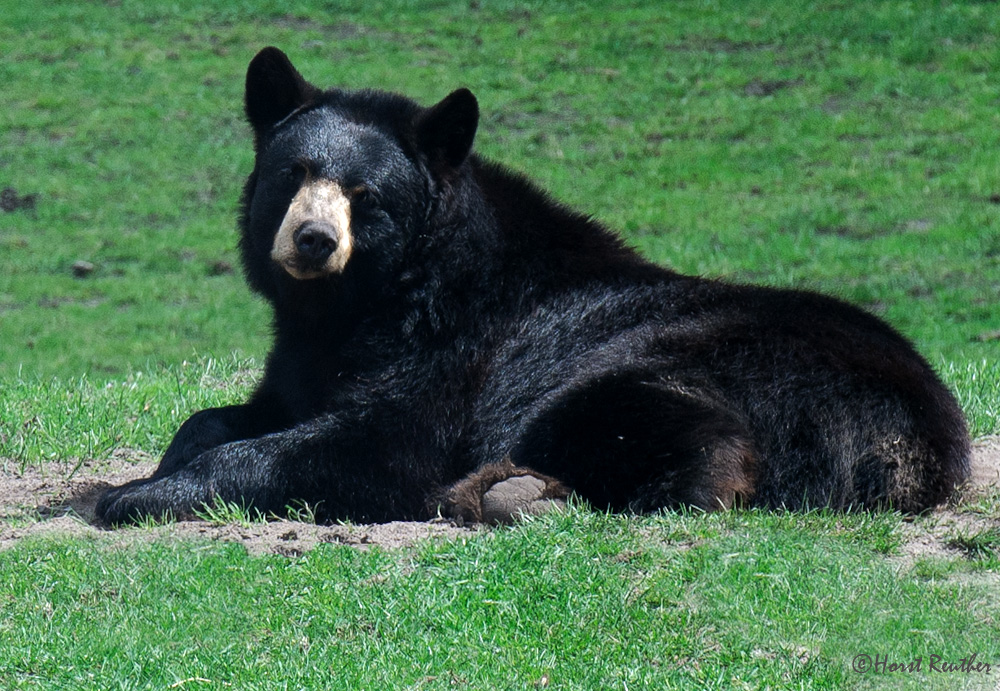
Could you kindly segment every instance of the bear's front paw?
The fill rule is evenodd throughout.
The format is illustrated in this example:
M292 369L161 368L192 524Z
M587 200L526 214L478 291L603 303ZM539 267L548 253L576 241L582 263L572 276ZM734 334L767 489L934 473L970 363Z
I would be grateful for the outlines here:
M515 466L508 461L487 465L472 473L446 490L438 503L442 514L463 522L498 525L511 523L521 515L539 515L564 506L570 490L557 480L529 469Z
M177 504L169 500L169 491L163 480L142 479L108 490L98 502L95 511L95 517L105 525L114 526L138 522L147 517L155 519L180 519L189 517L192 513L189 508L178 509Z
M95 516L98 521L110 526L139 521L145 513L139 507L140 502L134 500L140 492L139 488L150 481L147 479L143 479L107 490L99 500L95 508Z

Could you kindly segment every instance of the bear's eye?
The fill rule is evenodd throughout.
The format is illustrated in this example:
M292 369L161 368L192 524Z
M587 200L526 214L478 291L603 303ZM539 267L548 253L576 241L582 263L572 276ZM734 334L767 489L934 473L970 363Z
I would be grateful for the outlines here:
M300 161L296 161L290 163L281 169L280 173L281 177L288 181L296 184L300 184L305 180L308 175L308 165Z
M368 186L363 184L352 188L349 192L352 204L364 208L370 208L376 206L378 201L375 192Z

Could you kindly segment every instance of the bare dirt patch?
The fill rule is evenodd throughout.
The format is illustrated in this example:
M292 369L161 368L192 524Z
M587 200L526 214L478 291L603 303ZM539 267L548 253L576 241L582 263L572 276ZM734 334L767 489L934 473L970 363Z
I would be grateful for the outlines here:
M387 548L406 547L428 538L455 539L474 534L474 529L459 527L448 521L406 522L366 525L321 525L285 520L219 525L202 521L181 521L151 528L129 528L113 531L94 525L94 513L98 497L109 487L149 475L155 469L156 461L145 453L119 449L108 460L79 463L51 462L22 469L10 461L0 461L0 551L29 537L60 536L92 538L105 537L115 544L125 545L139 541L184 538L241 543L253 554L271 553L292 556L300 555L321 544L341 544L362 547L378 546Z
M900 561L908 565L925 558L950 558L963 553L962 539L992 531L1000 531L1000 435L978 440L974 445L971 477L949 504L903 525L904 544L901 549Z
M150 475L157 461L143 452L121 449L104 461L52 462L21 469L15 462L0 460L0 551L25 538L58 535L95 538L103 536L120 545L162 539L185 538L241 543L253 554L272 553L293 556L306 552L321 544L341 544L359 546L406 547L428 538L459 539L475 534L475 529L459 527L448 521L408 522L368 525L318 525L287 520L221 525L200 521L183 521L153 528L128 528L111 532L93 524L96 501L105 488ZM974 445L972 478L950 505L902 523L904 541L899 559L907 565L926 557L953 557L962 553L955 537L975 535L992 529L1000 532L1000 436L978 440Z

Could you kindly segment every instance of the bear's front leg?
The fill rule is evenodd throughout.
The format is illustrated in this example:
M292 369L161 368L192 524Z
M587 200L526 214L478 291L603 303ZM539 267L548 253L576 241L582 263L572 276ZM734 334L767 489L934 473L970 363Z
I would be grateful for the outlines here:
M189 464L206 452L229 443L256 438L290 427L292 422L280 400L269 388L266 378L248 403L207 409L194 413L181 426L172 440L152 477L158 478L170 475Z
M246 438L246 406L235 405L225 407L205 409L194 414L183 423L173 438L153 475L154 478L166 476L189 464L202 454L221 445Z
M168 475L159 470L150 478L137 480L107 491L96 507L96 517L109 525L138 521L147 516L157 518L170 516L179 519L188 518L217 499L253 507L265 514L282 512L292 499L282 461L283 457L279 434L261 438L228 443L211 449Z
M407 444L397 443L398 435L379 433L385 420L363 421L347 413L335 416L323 416L282 431L223 444L205 452L172 473L137 481L109 490L97 505L97 518L109 524L133 522L147 516L188 517L217 499L251 507L265 514L283 514L288 506L302 501L312 507L320 520L350 519L360 523L426 518L426 497L441 481L441 468L435 461L443 454L422 435L413 436Z

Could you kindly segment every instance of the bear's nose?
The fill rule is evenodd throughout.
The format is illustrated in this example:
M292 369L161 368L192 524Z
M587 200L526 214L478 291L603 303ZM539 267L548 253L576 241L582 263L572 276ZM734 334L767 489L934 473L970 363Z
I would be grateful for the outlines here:
M337 248L337 231L331 224L320 221L306 221L294 233L293 239L297 252L312 265L323 265Z

